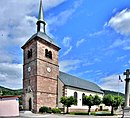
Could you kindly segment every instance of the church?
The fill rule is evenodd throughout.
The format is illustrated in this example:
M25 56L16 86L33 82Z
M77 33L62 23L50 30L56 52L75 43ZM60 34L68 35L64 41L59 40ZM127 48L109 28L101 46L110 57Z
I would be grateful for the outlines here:
M98 95L103 98L103 92L101 88L97 85L94 83L84 80L72 75L59 71L58 53L61 48L59 47L55 41L46 34L46 30L45 25L46 27L46 23L44 20L43 9L42 4L42 0L40 2L39 14L37 24L37 33L32 36L22 47L23 51L23 106L25 110L29 110L34 112L38 112L40 107L45 106L53 108L57 107L59 108L63 108L63 105L59 102L61 97L64 96L74 96L77 100L77 105L72 105L71 110L84 110L88 108L87 106L83 105L83 96L86 95ZM92 107L96 108L96 105Z

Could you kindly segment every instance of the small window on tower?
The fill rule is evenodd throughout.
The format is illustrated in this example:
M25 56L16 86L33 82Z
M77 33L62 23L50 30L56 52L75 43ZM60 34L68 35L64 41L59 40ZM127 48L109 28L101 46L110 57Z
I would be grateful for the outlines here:
M48 57L48 49L45 49L45 57Z
M45 49L45 57L52 59L52 52L50 51L47 50L49 49Z
M49 51L49 58L52 59L52 53L53 52Z
M28 59L32 57L32 49L30 49L29 51L28 49L27 57Z

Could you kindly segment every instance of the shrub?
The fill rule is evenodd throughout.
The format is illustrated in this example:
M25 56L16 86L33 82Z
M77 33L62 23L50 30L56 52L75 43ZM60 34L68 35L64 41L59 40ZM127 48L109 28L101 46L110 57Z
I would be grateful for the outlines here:
M47 113L52 113L52 110L50 106L47 111Z
M48 107L44 106L40 108L39 111L39 112L43 113L47 113L49 109Z
M88 113L84 112L70 112L70 114L75 115L88 115Z
M59 113L60 115L61 111L59 108L52 108L51 111L52 109L52 113Z

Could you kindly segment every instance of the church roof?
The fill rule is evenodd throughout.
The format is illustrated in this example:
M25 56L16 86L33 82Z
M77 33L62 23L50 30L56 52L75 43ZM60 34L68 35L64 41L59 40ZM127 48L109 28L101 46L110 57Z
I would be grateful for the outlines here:
M36 37L38 37L45 41L46 41L55 46L59 48L60 50L60 48L53 39L49 37L46 33L42 32L38 32L32 36L24 45L24 46L21 47L23 47L35 38Z
M86 90L100 93L103 93L102 89L97 85L96 84L89 81L85 80L79 78L68 74L60 71L59 76L60 80L67 86L74 87Z

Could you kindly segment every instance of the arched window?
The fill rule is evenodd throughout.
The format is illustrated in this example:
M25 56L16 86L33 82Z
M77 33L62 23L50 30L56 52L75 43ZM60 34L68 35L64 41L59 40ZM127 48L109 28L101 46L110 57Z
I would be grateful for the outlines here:
M50 51L47 50L49 49L45 49L45 57L52 59L52 52Z
M82 97L82 105L86 105L84 103L84 99L85 95L83 92Z
M48 49L45 49L45 57L48 57Z
M49 51L49 58L52 59L52 53L53 52Z
M28 49L27 57L28 59L32 57L32 49L30 49L29 51Z
M74 92L74 98L77 99L77 103L78 103L78 96L77 92ZM76 105L77 105L78 104L76 104Z

